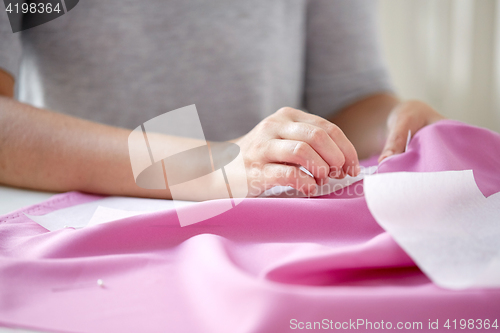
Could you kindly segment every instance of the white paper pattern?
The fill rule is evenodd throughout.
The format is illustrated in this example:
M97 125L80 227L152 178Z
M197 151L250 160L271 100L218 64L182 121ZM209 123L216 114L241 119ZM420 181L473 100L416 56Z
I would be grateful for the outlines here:
M176 201L175 206L173 200L151 199L124 197L109 197L102 199L57 210L48 214L36 216L24 214L29 218L50 231L62 229L67 227L80 228L87 226L92 219L99 206L135 213L145 213L173 209L178 205L189 205L196 202L182 201ZM95 221L104 220L108 222L112 221L109 215L110 211L102 211L95 217ZM117 220L123 218L128 213L120 213L112 220ZM108 216L107 218L102 216L103 214Z
M379 174L366 177L364 181L364 190L369 209L376 220L412 258L422 271L435 283L443 288L460 289L472 287L500 287L500 192L485 198L475 183L472 170L418 173L399 172Z
M110 222L129 217L140 215L146 213L143 211L130 211L119 209L111 208L100 206L98 206L94 213L92 217L86 226L87 227L96 225Z

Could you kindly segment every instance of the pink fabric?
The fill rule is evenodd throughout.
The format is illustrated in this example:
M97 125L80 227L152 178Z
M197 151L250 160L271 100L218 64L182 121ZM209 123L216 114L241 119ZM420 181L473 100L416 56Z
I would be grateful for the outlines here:
M440 332L446 319L500 319L500 289L453 291L441 289L430 282L392 239L373 219L361 194L353 194L353 185L342 192L315 199L247 199L234 209L201 223L180 228L175 211L147 214L80 230L66 229L50 233L18 212L0 218L0 324L51 331L106 332L277 332L293 331L289 321L306 322L329 320L342 323L361 319L373 322L422 322L425 332L429 322L439 320ZM472 169L479 188L487 196L500 191L500 134L452 121L443 121L419 131L412 140L407 153L394 157L381 165L379 172L460 170ZM99 198L88 194L68 193L55 196L41 204L21 210L36 215ZM97 285L97 279L104 280L104 288ZM217 200L204 205L217 205Z

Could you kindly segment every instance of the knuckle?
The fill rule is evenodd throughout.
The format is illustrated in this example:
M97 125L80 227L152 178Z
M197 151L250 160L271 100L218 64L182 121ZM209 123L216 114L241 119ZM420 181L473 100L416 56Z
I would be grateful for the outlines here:
M266 152L270 150L271 146L270 141L264 141L259 140L259 141L253 143L253 149L250 151L257 152L264 151Z
M276 112L285 116L292 116L294 112L296 110L290 107L282 107Z
M342 167L345 163L346 160L344 155L342 154L338 154L335 158L335 167Z
M310 140L315 143L321 143L325 140L327 135L325 131L321 129L317 128L313 129L309 132L309 134Z
M335 138L340 136L343 135L343 132L339 127L335 125L330 123L327 127L328 134L332 137L334 137Z
M270 117L268 117L261 121L260 125L260 129L266 131L274 127L274 120Z
M292 155L297 156L303 155L306 149L306 144L303 142L297 142L297 143L293 149L292 154Z
M292 155L296 157L301 158L306 155L309 149L309 145L303 142L298 142L295 146L292 152Z
M267 143L259 143L255 144L254 149L255 147L254 151L257 152L256 155L257 158L259 158L263 157L265 160L270 161L274 157L272 153L271 152L271 146L269 142L265 142Z

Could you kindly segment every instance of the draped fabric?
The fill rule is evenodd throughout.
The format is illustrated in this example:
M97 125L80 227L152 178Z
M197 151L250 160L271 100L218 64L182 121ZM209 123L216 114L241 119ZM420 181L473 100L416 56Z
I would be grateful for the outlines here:
M74 192L57 195L43 203L0 217L0 325L31 328L50 331L109 332L292 332L295 325L318 322L322 325L343 325L355 322L359 331L372 331L377 324L421 323L424 331L438 319L439 331L449 331L443 326L447 319L497 319L500 300L500 289L445 290L435 286L372 217L362 192L362 182L326 196L312 199L249 198L230 211L200 223L181 228L174 209L136 216L77 230L70 228L49 232L20 212L38 215L103 197ZM411 141L407 152L390 159L380 165L379 172L411 171L416 172L472 169L479 188L486 197L500 190L500 135L485 129L446 120L420 130ZM195 210L207 204L218 205L221 200L188 207ZM364 165L376 163L373 158Z

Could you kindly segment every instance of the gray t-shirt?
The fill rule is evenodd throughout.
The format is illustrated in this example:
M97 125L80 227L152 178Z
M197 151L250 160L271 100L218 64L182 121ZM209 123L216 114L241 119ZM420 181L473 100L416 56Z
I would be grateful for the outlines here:
M392 90L378 48L375 0L188 0L178 1L156 0L147 1L125 0L82 0L75 8L53 21L19 33L12 33L5 10L0 13L0 67L13 75L17 81L16 95L19 100L56 111L112 125L133 128L162 113L192 104L196 104L207 140L228 140L245 134L261 120L283 106L299 108L324 117L369 94Z

